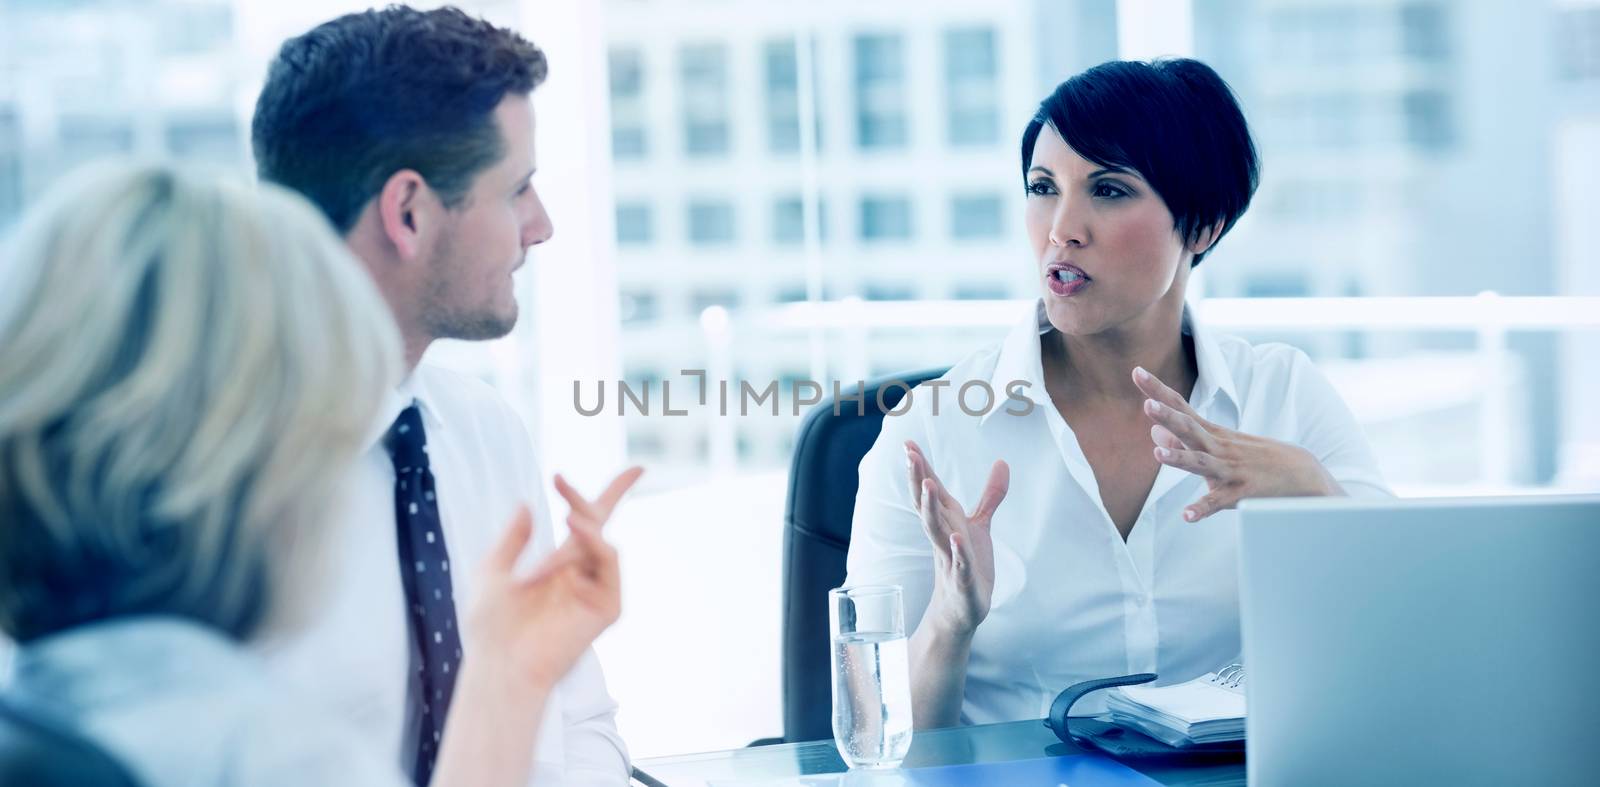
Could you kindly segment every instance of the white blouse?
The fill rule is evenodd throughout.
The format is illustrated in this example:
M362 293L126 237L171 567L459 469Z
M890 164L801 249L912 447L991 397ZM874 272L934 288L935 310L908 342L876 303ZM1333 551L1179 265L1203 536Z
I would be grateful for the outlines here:
M928 606L933 580L932 550L909 495L904 441L916 440L947 489L969 510L975 505L996 458L1010 464L1010 490L991 522L997 575L990 613L974 634L961 715L963 723L987 723L1043 717L1059 690L1082 680L1142 672L1159 673L1158 685L1183 682L1240 658L1237 511L1223 511L1194 524L1183 521L1182 510L1207 492L1203 478L1163 465L1125 543L1100 499L1098 483L1071 429L1051 402L1043 381L1040 336L1052 329L1040 302L1001 343L965 358L943 377L949 386L936 392L926 384L913 390L905 413L886 416L880 437L862 461L848 560L847 584L897 584L903 587L906 625L912 631ZM1255 435L1295 443L1311 451L1351 496L1390 496L1368 443L1336 391L1301 350L1282 344L1251 345L1242 339L1198 331L1186 310L1183 330L1192 336L1199 373L1189 404L1209 421ZM973 386L961 407L956 394L969 380L989 383L997 402L985 412L983 389ZM1092 713L1103 709L1103 700L1091 694L1073 712Z

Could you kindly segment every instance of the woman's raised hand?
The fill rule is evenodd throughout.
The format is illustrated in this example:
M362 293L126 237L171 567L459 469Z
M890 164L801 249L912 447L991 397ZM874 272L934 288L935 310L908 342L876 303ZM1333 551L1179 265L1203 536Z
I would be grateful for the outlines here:
M979 502L968 514L936 476L921 448L912 440L905 443L910 491L926 534L934 546L935 580L927 618L955 633L970 634L988 614L995 581L995 563L990 529L992 517L1009 489L1009 468L1004 461L995 461Z
M1328 496L1345 494L1342 488L1311 452L1295 445L1229 429L1201 418L1177 392L1140 367L1133 370L1133 381L1147 397L1143 411L1153 423L1151 431L1156 461L1202 476L1209 486L1208 493L1184 509L1184 518L1192 523L1219 511L1235 508L1240 500L1253 497Z

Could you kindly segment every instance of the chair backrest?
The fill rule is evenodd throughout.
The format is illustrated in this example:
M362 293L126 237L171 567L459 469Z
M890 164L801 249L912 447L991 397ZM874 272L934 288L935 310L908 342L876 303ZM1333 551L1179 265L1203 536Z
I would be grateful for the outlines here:
M864 408L843 399L836 415L834 401L824 401L808 414L798 432L790 473L784 532L782 651L784 740L788 743L832 737L827 591L843 584L858 478L858 465L878 436L885 411L896 408L908 388L943 375L944 369L888 376L867 384L863 392ZM881 390L883 409L878 409Z
M137 787L137 783L129 772L100 747L63 725L0 700L0 785L29 785L35 787Z

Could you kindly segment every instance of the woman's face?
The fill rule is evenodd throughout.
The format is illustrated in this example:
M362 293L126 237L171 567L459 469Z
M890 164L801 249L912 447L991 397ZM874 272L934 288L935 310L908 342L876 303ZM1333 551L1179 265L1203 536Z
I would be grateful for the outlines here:
M1125 169L1107 168L1081 157L1065 143L1052 126L1046 125L1038 136L1027 177L1026 224L1040 279L1047 314L1054 328L1068 335L1093 335L1129 324L1166 302L1180 309L1192 254L1176 231L1174 220L1163 200L1139 173Z

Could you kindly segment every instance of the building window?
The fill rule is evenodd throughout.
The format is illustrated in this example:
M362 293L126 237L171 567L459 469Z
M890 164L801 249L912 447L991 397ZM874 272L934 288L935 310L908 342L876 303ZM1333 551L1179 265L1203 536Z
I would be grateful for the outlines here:
M864 197L860 205L860 238L865 241L908 240L912 237L913 230L912 209L910 200L903 197Z
M624 291L620 294L619 303L619 318L621 323L631 325L656 322L660 318L658 297L653 293Z
M231 116L206 118L202 117L170 122L165 133L166 145L169 152L184 159L231 163L242 159L241 134L236 122Z
M1005 300L1011 297L1008 289L1004 286L996 284L966 284L955 287L952 293L952 298L958 300Z
M19 113L7 105L0 104L0 234L22 209L22 162Z
M777 245L794 246L804 243L804 229L802 207L802 200L798 197L778 198L773 205L773 225L772 242ZM827 206L825 201L821 201L817 207L817 216L819 241L827 239Z
M666 442L660 434L654 432L636 431L631 429L626 433L627 449L630 458L646 459L664 457L667 453L667 447ZM633 416L634 410L628 409L628 414Z
M890 284L868 284L863 287L862 295L864 299L870 301L903 301L915 299L915 293L912 287L906 285Z
M69 160L79 161L102 156L132 152L135 136L130 120L116 118L78 117L65 117L59 123L59 146Z
M989 28L973 28L946 31L944 38L945 78L947 105L947 135L951 145L957 146L994 144L999 141L1000 131L997 82L998 64L995 30Z
M805 302L809 300L807 287L803 284L783 287L775 293L774 300L778 303L788 303ZM834 299L834 288L824 284L819 295L819 301L829 301Z
M633 160L645 157L648 153L644 99L644 79L642 54L635 48L614 47L609 54L609 82L612 130L612 155L617 160Z
M698 290L693 293L690 301L691 313L697 317L706 309L714 306L718 306L733 311L739 306L740 300L738 294L732 290L713 289L709 290Z
M951 236L956 239L991 239L1001 237L1003 233L1003 199L997 195L959 195L951 199Z
M684 46L680 53L681 76L683 85L682 105L686 154L693 157L724 155L728 153L730 144L727 60L725 46L718 44Z
M639 202L619 202L616 207L615 216L616 228L616 238L619 245L639 245L651 243L654 238L652 210L648 204Z
M1412 91L1403 97L1403 107L1407 141L1417 148L1435 150L1449 147L1454 140L1453 126L1450 115L1450 102L1448 94L1438 91Z
M1303 274L1295 273L1259 273L1250 276L1245 282L1244 291L1245 297L1275 298L1280 297L1304 297L1310 293L1309 283Z
M729 202L720 200L697 200L690 202L688 211L689 229L688 235L691 243L697 245L720 245L732 243L736 239L735 216L734 206Z
M1402 52L1407 57L1426 62L1438 62L1447 59L1450 53L1446 11L1442 6L1432 3L1414 3L1400 8L1400 19Z
M908 142L908 123L905 105L905 82L903 42L899 35L861 35L854 39L854 69L857 142L862 149L904 148Z
M202 54L225 49L232 40L234 29L234 10L226 5L191 4L182 8L182 12L165 14L156 19L162 50L165 54L178 55Z
M1575 82L1600 79L1600 7L1578 7L1561 11L1558 16L1556 58L1561 79Z
M764 70L766 86L768 143L773 153L794 153L800 150L800 112L797 56L795 42L793 38L774 40L767 43L764 50ZM818 150L822 145L821 102L813 98L814 144ZM818 91L817 64L813 43L811 88L814 98Z

